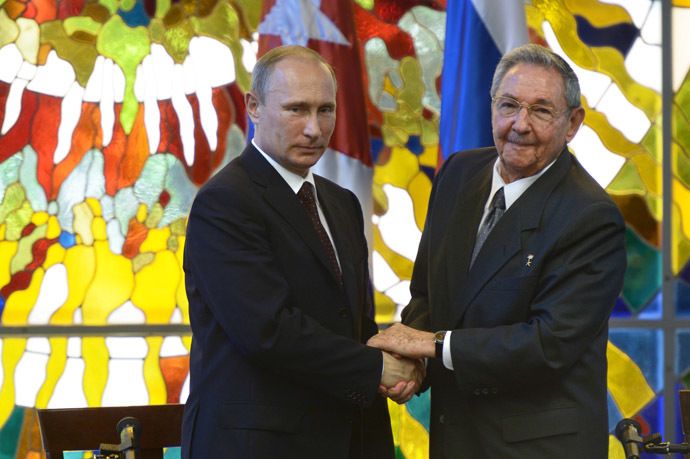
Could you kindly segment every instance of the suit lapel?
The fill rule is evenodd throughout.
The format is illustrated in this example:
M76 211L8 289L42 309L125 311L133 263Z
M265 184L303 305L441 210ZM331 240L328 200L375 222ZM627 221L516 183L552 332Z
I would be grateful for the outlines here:
M300 236L316 257L335 278L321 242L309 219L307 213L294 192L254 146L250 144L242 154L242 162L249 174L256 183L265 189L263 196L270 206L286 220Z
M477 233L477 229L483 214L483 204L487 199L490 190L492 169L494 163L490 162L487 166L483 167L459 192L457 201L453 209L451 218L446 229L452 229L452 233L446 235L445 239L447 246L440 250L446 250L445 265L446 285L450 286L452 308L440 308L435 311L434 323L438 322L437 328L445 326L449 323L455 323L455 318L461 316L469 302L465 301L464 293L467 289L469 264ZM445 312L450 317L437 317Z
M455 303L461 307L451 308L455 316L450 318L450 323L459 324L467 308L485 285L522 247L522 232L534 230L540 226L541 217L548 198L555 187L562 181L570 167L571 161L569 152L565 148L552 167L527 189L519 199L506 211L489 235L472 267L469 271L465 281L457 291L457 298L463 298ZM479 222L468 225L475 233L472 238L472 245L463 263L467 262L470 256ZM480 194L483 198L478 206L481 212L488 196L488 190ZM489 172L488 179L490 184L491 172Z

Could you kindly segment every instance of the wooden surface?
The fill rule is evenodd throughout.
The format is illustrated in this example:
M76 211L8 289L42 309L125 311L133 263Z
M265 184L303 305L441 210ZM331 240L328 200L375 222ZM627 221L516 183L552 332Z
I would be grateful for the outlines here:
M91 450L98 450L102 443L119 445L120 439L116 427L119 420L128 416L136 418L141 423L140 452L140 459L163 458L162 447L179 446L181 439L181 424L184 405L178 404L164 405L59 409L37 409L44 451L49 459L62 459L62 451Z

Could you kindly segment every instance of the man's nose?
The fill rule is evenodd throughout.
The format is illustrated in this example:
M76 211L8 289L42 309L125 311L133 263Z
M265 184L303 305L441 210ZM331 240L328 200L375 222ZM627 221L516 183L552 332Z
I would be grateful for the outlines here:
M319 123L318 116L318 112L311 112L307 117L304 128L304 134L309 137L317 137L321 135L321 129Z
M514 116L512 127L514 131L520 132L524 132L529 130L531 126L530 121L530 117L528 108L522 105Z

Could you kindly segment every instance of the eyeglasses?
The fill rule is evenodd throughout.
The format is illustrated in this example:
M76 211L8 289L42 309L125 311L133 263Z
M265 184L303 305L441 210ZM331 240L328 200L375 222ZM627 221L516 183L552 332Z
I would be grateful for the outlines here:
M528 104L507 96L501 96L497 97L491 97L495 108L499 116L507 118L514 116L523 108L527 109L528 114L530 118L539 120L547 123L552 121L567 110L557 111L553 108L542 104Z

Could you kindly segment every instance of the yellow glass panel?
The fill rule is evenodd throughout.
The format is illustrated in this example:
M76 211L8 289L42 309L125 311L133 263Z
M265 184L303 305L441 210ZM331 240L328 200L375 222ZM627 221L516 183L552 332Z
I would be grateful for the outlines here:
M541 11L545 18L551 25L563 49L576 64L584 68L602 73L610 77L618 86L627 99L643 111L651 121L660 112L661 104L661 99L659 94L645 86L641 85L631 78L625 66L624 57L616 49L608 47L591 47L582 42L578 36L575 18L568 12L562 0L533 0L533 5Z
M615 346L608 341L607 350L608 369L607 380L608 391L618 407L621 414L625 417L630 417L636 414L654 398L654 392L647 382L640 369L631 358Z
M18 247L18 241L0 241L0 288L8 284L11 278L10 261L15 255Z
M412 180L408 188L408 191L413 200L415 220L418 228L421 230L423 229L428 208L428 199L430 195L432 186L432 182L425 173L419 172Z
M0 388L0 426L4 426L11 414L15 405L15 396L14 375L17 365L24 353L26 346L26 339L22 338L3 338L2 359L1 363L3 371L3 379Z
M634 143L629 140L617 129L610 125L605 114L591 108L587 103L586 99L582 97L582 104L585 109L585 117L584 124L592 128L597 134L601 140L603 145L609 150L627 158L629 158L636 154L646 153L646 150L638 144Z
M61 337L53 337L49 339L51 349L46 367L46 378L37 395L35 405L38 409L47 407L57 384L65 369L67 361L67 338Z
M373 227L374 239L374 246L376 250L388 264L397 277L402 280L410 280L411 278L413 267L413 261L399 254L388 247L383 240L378 226Z
M388 404L394 438L395 445L398 446L404 455L405 459L427 459L429 447L429 435L424 426L411 416L404 405L399 405L389 399Z
M64 262L67 274L68 290L68 296L66 302L51 316L50 323L56 325L65 325L73 323L74 311L83 304L86 292L94 277L96 259L94 247L80 245L76 245L66 250L64 258Z
M181 275L181 271L174 253L166 250L157 253L153 262L144 267L134 275L134 288L131 299L135 305L144 311L148 323L167 323L170 319L176 306L176 294Z
M379 291L375 291L374 294L375 298L374 299L376 307L375 310L375 321L380 324L392 323L395 313L397 309L397 305L391 298Z
M564 4L572 14L584 17L595 27L606 27L624 22L631 23L633 22L627 10L621 6L601 2L597 0L564 0Z
M7 299L2 316L2 324L6 326L11 326L26 325L31 311L36 302L45 273L43 269L39 267L34 271L29 286L23 290L17 290L11 293Z
M109 360L109 353L105 342L105 338L99 337L82 337L82 356L84 363L83 390L88 406L101 406L102 398L107 383L109 372L108 364Z
M131 263L127 258L114 254L110 250L107 241L96 241L94 245L95 253L95 272L93 279L86 292L82 308L84 325L104 325L108 317L114 310L129 300L134 286L134 278Z
M419 161L416 155L415 155L406 148L402 147L392 147L390 157L387 163L374 168L374 182L381 184L389 184L406 190L409 184L419 171Z

